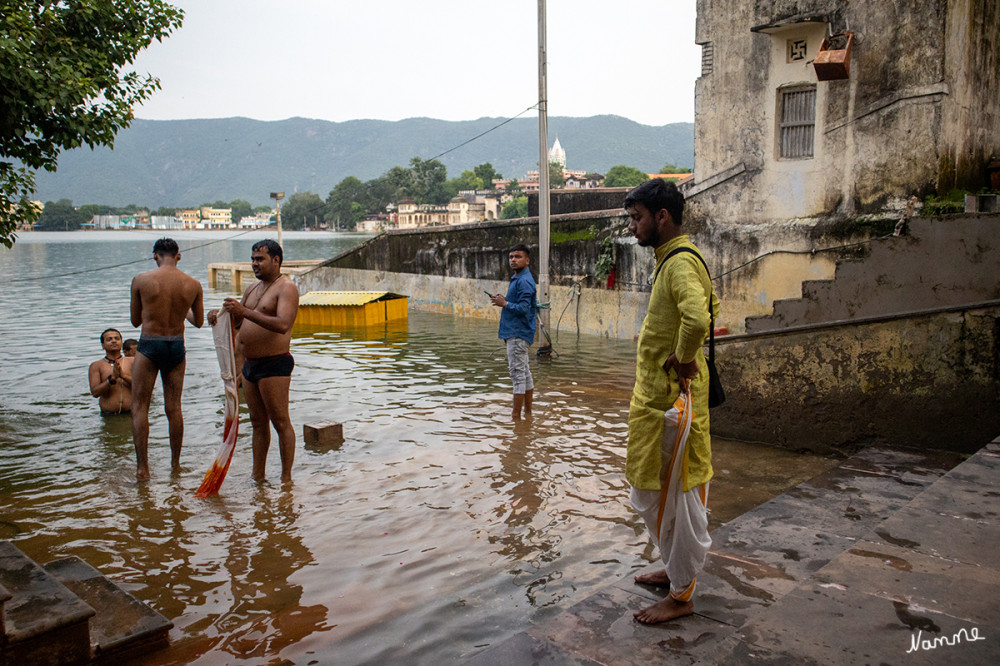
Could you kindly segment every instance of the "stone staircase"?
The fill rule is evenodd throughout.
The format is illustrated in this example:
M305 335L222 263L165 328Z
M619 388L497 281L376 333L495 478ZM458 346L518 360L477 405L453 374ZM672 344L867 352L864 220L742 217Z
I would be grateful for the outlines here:
M74 557L57 560L40 567L9 541L0 541L0 666L102 664L121 661L165 646L172 623L109 580L81 559Z
M833 280L810 280L802 283L802 298L774 301L773 314L747 317L746 333L758 333L804 325L900 314L929 309L950 307L1000 299L1000 214L983 214L932 218L914 218L909 221L907 235L871 242L869 255L865 259L838 262Z

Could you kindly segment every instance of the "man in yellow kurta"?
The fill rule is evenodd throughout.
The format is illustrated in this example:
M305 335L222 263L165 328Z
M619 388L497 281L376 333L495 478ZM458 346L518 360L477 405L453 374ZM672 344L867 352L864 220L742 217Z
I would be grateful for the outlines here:
M630 217L629 228L640 246L655 248L656 267L647 314L638 340L635 384L630 406L626 477L632 488L632 504L643 516L661 552L665 570L636 577L638 583L670 587L670 596L634 615L642 623L659 623L693 613L694 574L702 567L710 542L707 531L707 492L712 473L709 430L708 391L708 372L702 348L710 327L709 300L716 315L718 307L707 270L698 255L684 250L667 257L681 246L698 251L681 228L684 198L673 183L655 177L630 191L623 204ZM669 475L674 436L665 437L664 415L676 402L684 384L689 387L689 399L683 402L694 412L684 450L680 450L679 475ZM664 520L664 503L670 504ZM670 580L682 576L688 580Z

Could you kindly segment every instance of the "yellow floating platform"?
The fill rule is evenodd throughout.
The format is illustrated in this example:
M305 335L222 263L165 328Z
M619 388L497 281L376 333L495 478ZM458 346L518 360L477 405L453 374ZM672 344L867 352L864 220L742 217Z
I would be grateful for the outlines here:
M313 327L328 327L332 329L343 329L360 328L397 320L406 320L408 316L408 296L387 292L312 291L300 297L296 325L303 325Z

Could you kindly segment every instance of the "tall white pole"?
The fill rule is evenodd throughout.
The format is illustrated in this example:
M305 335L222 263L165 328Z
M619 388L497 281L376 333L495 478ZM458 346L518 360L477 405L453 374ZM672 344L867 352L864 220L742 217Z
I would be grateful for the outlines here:
M538 302L546 305L550 303L549 287L550 199L547 129L547 93L546 4L545 0L538 0L539 101L538 106L539 128L539 214L538 222L539 258L538 272L539 278L538 290ZM550 307L539 310L539 317L545 329L549 330L550 316Z
M276 208L277 208L276 217L278 237L278 244L283 247L282 236L282 228L280 208L280 198L278 198Z

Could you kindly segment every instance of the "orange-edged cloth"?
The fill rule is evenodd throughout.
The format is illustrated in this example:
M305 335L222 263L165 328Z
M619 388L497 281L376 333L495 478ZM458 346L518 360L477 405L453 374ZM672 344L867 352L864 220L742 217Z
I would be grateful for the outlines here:
M195 494L196 498L204 498L218 494L227 472L235 449L238 427L238 415L239 403L235 354L235 332L229 312L220 312L213 328L213 335L225 392L225 403L223 441L211 466Z

